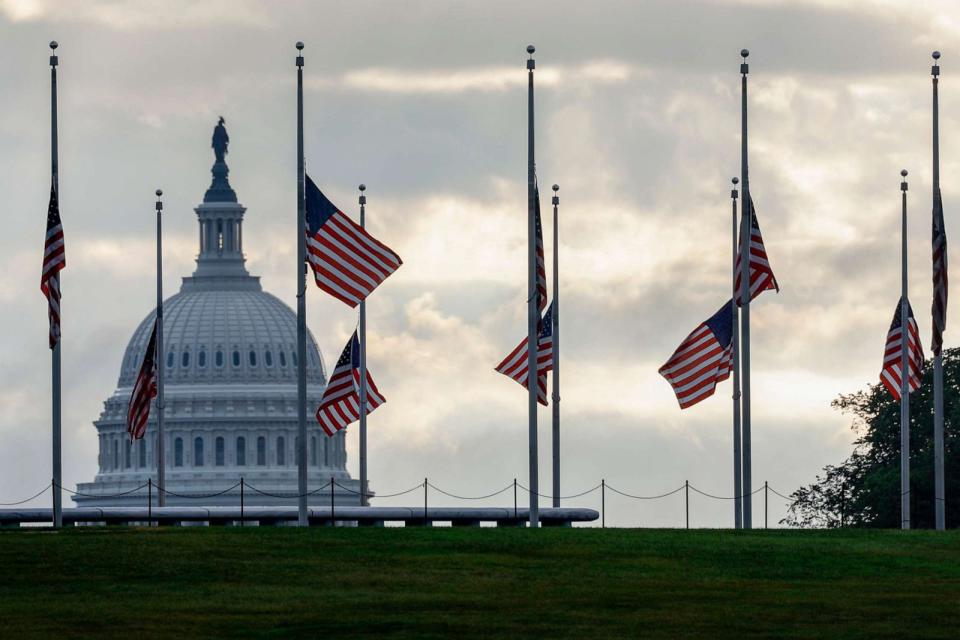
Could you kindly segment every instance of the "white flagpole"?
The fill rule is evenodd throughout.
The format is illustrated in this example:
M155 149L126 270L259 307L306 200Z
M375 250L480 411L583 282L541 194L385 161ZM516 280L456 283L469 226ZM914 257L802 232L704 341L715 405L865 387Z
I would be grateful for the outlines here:
M559 186L555 183L552 188L555 194L552 199L553 209L553 290L552 313L552 359L553 363L552 382L552 420L553 494L552 507L560 508L560 386L559 377L560 373L559 296L559 283L558 272L559 268L558 253L559 246L558 235L558 211L559 199L558 195Z
M528 398L529 466L529 527L539 527L538 480L537 385L537 329L539 318L539 310L537 304L537 272L535 209L536 205L535 184L534 123L534 76L535 62L532 56L536 49L532 44L526 48L530 58L527 62L528 76L528 346L528 367L527 376Z
M909 422L909 365L908 344L909 340L908 309L907 222L907 187L906 177L908 173L905 168L901 173L903 180L901 184L902 199L901 296L901 363L900 367L901 385L900 391L901 421L901 529L910 529L910 464L909 455L910 445Z
M752 529L751 424L750 366L750 253L752 234L752 212L748 175L747 76L750 70L746 60L750 52L746 49L742 49L741 54L744 60L740 68L742 79L741 175L743 182L742 232L741 245L741 284L742 306L741 318L742 326L741 352L742 373L741 377L742 393L742 509L743 528Z
M61 357L62 329L52 352L52 487L53 527L58 528L62 527L62 452L61 429ZM57 74L58 56L54 53L59 45L56 41L50 42L51 55L49 61L51 69L51 164L53 189L57 196L58 206L60 200L58 174L58 132L57 109ZM62 324L62 311L60 321Z
M308 526L307 501L307 492L306 437L306 369L307 365L306 348L306 314L305 299L306 285L305 186L303 123L303 71L304 59L301 53L305 45L301 42L296 42L298 54L295 61L297 68L297 240L297 345L298 431L299 437L297 451L298 477L298 526Z
M364 298L359 304L360 381L359 453L361 506L368 506L369 502L368 489L367 430L367 405L368 401L367 382L366 343L366 303ZM365 229L365 207L366 203L365 184L359 184L360 226Z
M741 420L740 359L739 314L736 302L736 267L738 252L737 204L738 193L737 186L739 179L735 176L732 180L733 188L731 192L732 210L732 287L734 302L732 306L733 377L733 431L734 483L734 515L735 529L741 529L743 525L742 513L742 481Z
M156 206L156 304L155 319L157 336L156 351L154 355L157 377L158 392L156 402L157 418L156 422L157 428L156 453L157 472L158 506L165 507L165 451L164 418L165 405L164 396L164 371L165 367L163 339L164 335L163 322L162 263L162 190L157 189L155 193L157 197Z
M935 525L937 530L945 530L945 488L944 465L944 409L942 352L938 351L934 356L934 452L935 496ZM933 195L934 201L933 212L936 217L937 200L939 193L939 121L938 84L940 51L935 51L932 55L935 62L931 69L933 93Z

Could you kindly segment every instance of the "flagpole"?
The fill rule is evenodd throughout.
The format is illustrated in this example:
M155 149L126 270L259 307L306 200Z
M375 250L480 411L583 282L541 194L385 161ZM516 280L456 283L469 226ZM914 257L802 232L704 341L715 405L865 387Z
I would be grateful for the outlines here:
M552 314L552 360L553 364L552 381L552 420L553 492L552 507L560 508L560 386L559 377L560 373L559 298L558 224L559 186L555 183L552 188L555 194L552 199L553 209L553 289Z
M909 429L909 362L908 349L909 337L907 261L907 186L906 177L908 173L905 168L901 173L902 210L901 283L901 363L900 368L901 386L900 391L901 425L901 529L910 529L910 471L909 448L910 444Z
M53 485L52 489L53 525L56 529L62 527L62 452L61 429L61 354L62 330L52 351L52 467ZM59 201L58 146L57 93L57 75L58 57L55 53L58 46L57 41L51 41L49 45L51 50L49 61L51 69L51 163L53 188Z
M164 334L163 323L162 264L162 190L157 189L155 193L157 198L156 205L156 298L156 351L154 356L157 380L157 449L156 453L157 471L158 506L165 507L165 452L164 419L165 404L164 395L164 371L165 367L163 339Z
M742 512L742 483L741 418L740 405L741 399L739 361L740 363L739 312L735 302L732 306L733 378L733 431L734 483L734 512L735 529L741 529L743 525ZM737 296L736 285L736 268L738 252L737 202L738 195L737 186L739 179L735 176L732 180L733 187L731 191L732 207L732 258L733 262L732 271L733 280L732 287L734 300Z
M944 465L944 412L943 387L942 344L936 344L934 358L934 462L935 484L935 525L937 530L945 530L945 488ZM938 84L940 51L934 51L932 55L935 64L931 67L933 99L933 140L932 144L933 162L933 215L937 216L939 192L939 119ZM933 318L934 323L938 323L938 317ZM942 218L942 210L938 213ZM943 309L944 316L947 309ZM934 297L938 296L935 290Z
M298 476L298 526L308 526L307 506L306 425L306 316L305 297L306 287L305 186L303 123L303 71L304 59L301 53L304 47L303 42L296 42L298 53L295 61L297 68L297 253L296 287L297 295L297 348L298 430L299 438L297 452Z
M367 404L368 400L367 387L366 340L366 303L364 298L359 304L360 380L360 386L359 449L360 482L361 498L361 506L368 506L367 424ZM365 189L365 184L359 184L360 224L361 228L365 228L365 206L366 202Z
M527 376L528 398L529 466L529 527L539 527L537 414L537 364L538 344L537 327L539 319L539 310L537 304L537 260L535 244L536 231L535 216L536 199L535 190L534 117L534 75L535 63L533 56L536 47L529 44L527 51L531 58L527 61L528 77L528 345L528 359Z
M740 248L742 255L741 265L742 335L741 345L742 349L741 359L742 367L741 381L742 389L742 427L742 512L743 528L752 529L751 424L750 368L750 280L749 276L752 218L753 213L751 205L748 170L747 81L750 66L745 62L750 52L746 49L741 49L743 61L740 68L742 80L741 174L743 186L742 234Z

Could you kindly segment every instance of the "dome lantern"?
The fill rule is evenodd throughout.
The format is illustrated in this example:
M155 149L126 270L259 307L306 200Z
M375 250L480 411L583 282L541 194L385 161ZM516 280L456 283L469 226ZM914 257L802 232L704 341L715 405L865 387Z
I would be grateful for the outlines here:
M210 188L206 191L203 202L195 208L199 223L197 268L191 277L184 278L181 291L186 292L200 290L261 290L259 278L251 276L245 268L242 227L245 207L238 203L236 194L227 180L229 170L224 159L228 152L229 137L226 131L224 119L221 115L214 131L211 145L215 154L215 162L212 169L213 179Z

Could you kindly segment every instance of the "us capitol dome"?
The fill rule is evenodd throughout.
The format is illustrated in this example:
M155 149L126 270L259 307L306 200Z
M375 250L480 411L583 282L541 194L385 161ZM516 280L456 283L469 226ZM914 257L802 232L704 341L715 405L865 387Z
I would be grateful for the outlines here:
M200 205L195 208L199 223L197 268L191 276L184 278L179 292L164 301L164 353L166 504L188 506L239 505L239 486L219 496L203 498L231 488L244 478L246 505L297 505L297 395L296 314L285 303L262 289L259 278L248 273L243 252L243 208L229 183L225 157L228 138L222 120L214 132L215 163L212 168L213 180ZM131 443L125 427L128 403L150 335L156 311L151 310L132 334L124 354L117 386L94 425L99 437L99 471L92 482L79 484L73 499L80 506L144 505L144 489L125 496L114 497L156 478L156 405L152 407L146 437ZM359 483L347 474L344 431L327 438L311 415L319 403L326 381L324 364L313 336L308 334L307 352L308 460L309 490L317 490L333 478L338 482L336 504L358 505ZM330 491L325 489L308 497L310 504L330 504Z

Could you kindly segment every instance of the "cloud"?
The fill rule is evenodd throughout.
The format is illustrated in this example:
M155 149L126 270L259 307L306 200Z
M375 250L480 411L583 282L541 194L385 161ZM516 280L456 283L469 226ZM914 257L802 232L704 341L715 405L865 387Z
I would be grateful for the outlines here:
M249 27L263 27L270 23L270 15L262 4L240 0L210 0L200 3L183 0L166 0L161 3L145 2L138 0L0 0L0 12L14 22L47 21L65 18L71 21L87 22L123 31L164 28L189 28L206 27L227 24L237 24Z
M537 169L543 193L548 264L552 256L548 185L560 184L564 488L583 491L605 477L623 490L649 495L677 487L685 478L722 496L730 492L730 384L696 408L681 413L669 386L655 371L685 336L729 297L731 253L730 178L740 172L738 48L750 40L751 185L771 262L783 292L762 294L752 312L754 474L786 492L849 451L848 420L829 409L830 399L876 380L885 333L899 292L899 169L910 168L911 289L917 310L929 299L929 44L948 34L949 11L864 4L835 9L813 3L651 2L639 4L422 4L421 12L379 3L346 5L244 3L188 5L76 4L72 13L49 2L0 4L0 35L13 54L0 60L0 86L9 98L1 115L0 187L8 214L0 241L0 349L6 355L0 371L1 499L29 495L46 480L49 439L46 311L37 280L49 177L48 74L44 67L48 32L62 37L60 166L68 267L64 275L65 459L68 483L90 480L96 468L95 419L115 384L125 340L153 305L153 190L165 189L165 291L172 293L193 268L197 206L210 180L210 130L221 113L231 130L230 179L247 211L244 233L249 268L272 293L294 306L296 145L292 41L308 41L307 168L331 199L353 216L359 182L368 184L368 228L402 255L406 264L369 299L370 367L388 402L370 418L371 478L382 493L412 485L426 476L457 492L483 494L526 475L526 407L523 389L492 369L525 333L526 185L526 99L523 45L537 42ZM356 312L310 288L307 298L309 325L329 363L357 324ZM618 523L677 524L681 502L643 505L608 495ZM943 176L960 171L948 141L956 136L960 112L943 94ZM726 504L696 503L696 524L729 524ZM542 487L549 474L549 431L544 411L540 430ZM351 428L349 466L356 472L356 430Z

